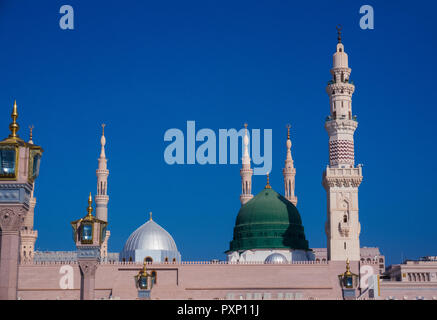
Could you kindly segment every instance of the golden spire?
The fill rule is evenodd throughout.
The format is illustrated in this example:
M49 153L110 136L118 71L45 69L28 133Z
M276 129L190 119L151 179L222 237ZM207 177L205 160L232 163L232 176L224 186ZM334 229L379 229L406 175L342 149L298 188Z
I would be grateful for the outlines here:
M92 197L91 192L90 192L88 200L88 206L87 211L88 213L85 219L90 220L94 219L93 218L92 211L93 211L92 202Z
M143 268L140 272L141 275L144 276L148 276L147 269L146 267L147 263L146 258L144 258L143 267Z
M152 217L152 212L149 212L149 217L150 215L149 220L153 220Z
M269 173L267 173L267 183L265 187L265 189L271 189L271 187L269 183Z
M289 124L286 125L287 131L287 138L289 141L290 137L290 131L291 125Z
M19 126L16 121L18 117L17 106L16 101L15 99L14 104L12 114L11 113L12 122L9 126L11 133L9 136L9 138L18 138L17 131L18 133L19 127Z
M342 38L341 37L342 26L340 25L339 25L335 28L337 29L338 37L338 43L341 43Z
M347 258L346 263L346 270L345 275L349 275L351 274L350 267L350 262L349 258Z
M101 126L102 126L102 136L104 136L104 131L106 124L103 123Z
M247 123L244 123L244 126L246 130L248 125Z

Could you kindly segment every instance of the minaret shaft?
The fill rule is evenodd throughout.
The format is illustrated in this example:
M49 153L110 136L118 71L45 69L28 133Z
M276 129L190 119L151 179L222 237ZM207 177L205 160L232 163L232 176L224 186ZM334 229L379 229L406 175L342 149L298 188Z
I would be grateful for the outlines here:
M100 156L98 160L98 169L96 170L97 180L97 193L95 197L96 207L96 217L99 219L108 222L108 205L109 199L107 186L109 171L107 168L107 161L105 151L106 139L104 135L104 129L103 130L101 141L101 151ZM102 127L104 128L104 124Z
M245 135L243 138L243 143L244 147L242 161L242 168L240 171L242 182L242 194L240 195L240 199L241 205L243 205L253 198L252 189L251 191L252 185L252 181L253 169L251 169L250 163L251 161L248 150L249 140L247 132L247 124L245 124Z
M107 162L105 150L106 140L104 133L105 124L102 124L101 150L98 162L98 169L96 170L97 180L97 193L95 197L96 209L96 218L103 221L108 222L108 204L109 200L108 191L108 181L109 171L107 168ZM110 236L110 231L106 229L106 235L104 241L102 242L100 251L102 260L107 260L108 240Z
M355 89L354 85L350 80L351 70L348 65L348 56L344 51L344 47L339 36L337 47L333 59L332 78L326 89L330 99L330 116L326 119L325 127L329 136L329 164L323 175L323 185L327 193L327 219L325 230L327 237L328 259L334 261L345 261L349 259L357 262L360 258L360 244L359 237L361 229L358 217L358 188L362 180L362 166L355 167L354 140L354 133L358 125L356 118L352 116L352 95Z
M287 146L287 153L285 162L285 166L283 170L284 182L285 191L284 195L286 199L293 203L296 207L297 203L297 198L295 195L295 182L296 168L295 170L291 152L291 148L292 144L290 138L290 126L288 126L288 134L286 146Z

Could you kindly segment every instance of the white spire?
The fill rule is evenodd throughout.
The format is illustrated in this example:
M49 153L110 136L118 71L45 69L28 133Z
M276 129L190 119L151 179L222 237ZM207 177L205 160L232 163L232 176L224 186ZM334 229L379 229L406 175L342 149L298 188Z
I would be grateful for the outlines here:
M243 139L244 148L242 160L242 164L251 166L250 165L251 158L250 160L250 158L248 149L249 141L248 135L247 124L245 124L245 135Z
M105 151L106 139L104 135L104 129L106 125L104 124L102 124L102 136L100 142L101 140L101 149L100 158L104 159L106 158Z

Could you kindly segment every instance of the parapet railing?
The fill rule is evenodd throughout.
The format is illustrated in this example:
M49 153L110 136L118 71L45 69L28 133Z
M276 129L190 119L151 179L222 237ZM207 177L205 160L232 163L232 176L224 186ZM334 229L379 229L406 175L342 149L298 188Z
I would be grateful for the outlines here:
M163 265L167 266L176 265L267 265L262 261L241 261L237 262L223 261L182 261L180 262L148 262L147 265ZM56 265L75 264L79 263L76 261L66 260L64 261L41 261L27 262L29 261L20 262L20 265L35 265L39 266L44 265ZM290 262L269 264L270 265L328 265L328 261L294 261ZM119 261L101 261L99 265L103 265L136 266L141 266L144 264L141 262L135 262L131 261L127 262Z

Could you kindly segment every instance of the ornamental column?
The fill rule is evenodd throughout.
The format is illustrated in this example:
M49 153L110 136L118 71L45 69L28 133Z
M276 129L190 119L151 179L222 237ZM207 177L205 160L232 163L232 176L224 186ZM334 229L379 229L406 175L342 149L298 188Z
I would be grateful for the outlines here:
M332 78L329 82L326 89L330 99L330 116L326 118L325 127L329 136L329 164L323 174L323 185L327 193L327 220L325 227L327 238L328 259L332 261L360 261L360 244L359 237L361 228L358 215L358 188L362 180L362 166L355 166L354 151L354 133L358 125L356 117L352 115L352 96L356 87L350 79L351 70L348 65L348 56L344 51L344 46L341 41L341 29L337 27L338 33L338 43L333 58L333 67L331 71Z

